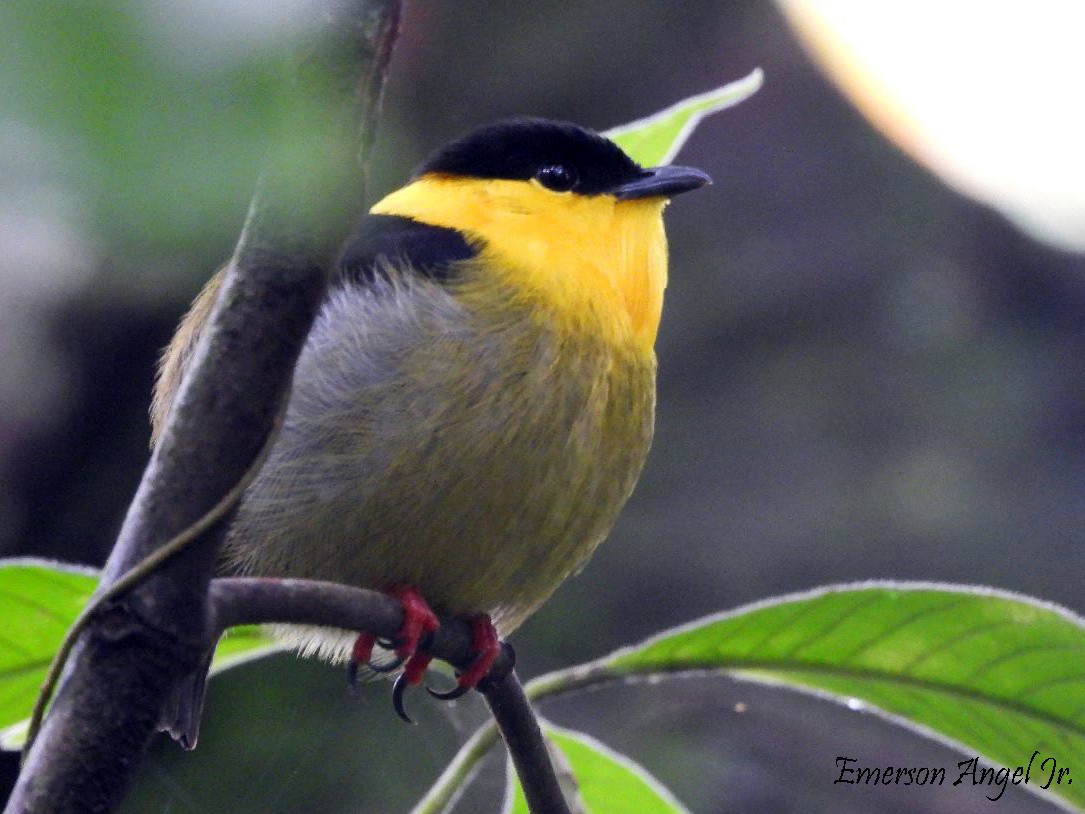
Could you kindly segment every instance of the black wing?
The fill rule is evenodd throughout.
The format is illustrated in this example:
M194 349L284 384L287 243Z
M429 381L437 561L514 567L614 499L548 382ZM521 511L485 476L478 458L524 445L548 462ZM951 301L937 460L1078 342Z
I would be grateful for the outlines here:
M477 252L462 233L454 229L429 225L406 217L387 215L369 215L364 218L346 241L340 255L338 266L341 279L365 285L387 265L400 266L407 263L420 273L433 279L444 280L453 276L456 262L472 259Z

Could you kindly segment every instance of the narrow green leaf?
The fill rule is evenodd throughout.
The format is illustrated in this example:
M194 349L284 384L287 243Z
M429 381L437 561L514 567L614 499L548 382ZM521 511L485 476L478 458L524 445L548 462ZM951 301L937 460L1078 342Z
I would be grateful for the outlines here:
M0 560L0 619L5 620L0 632L0 749L20 749L25 736L26 723L50 663L65 634L97 587L99 574L92 569L32 559ZM231 631L220 641L211 672L219 672L249 660L280 651L281 647L256 627L243 627Z
M640 765L584 733L557 727L542 720L542 727L552 749L560 751L556 761L565 765L558 765L559 779L565 789L573 787L580 806L573 814L688 814L688 810L655 778ZM504 810L505 814L529 814L523 791L509 762Z
M795 688L841 701L852 708L872 711L962 749L966 756L982 756L981 766L1024 767L1038 751L1027 788L1037 794L1051 772L1038 770L1041 761L1052 757L1059 768L1085 766L1085 621L1068 610L1019 595L984 589L941 585L880 583L843 586L773 600L688 624L580 668L539 678L527 687L533 699L618 677L697 670L722 671L737 677ZM1085 809L1085 783L1069 784L1067 778L1046 790L1066 803Z
M655 114L609 130L604 134L616 142L631 157L643 166L669 165L698 125L705 117L735 105L749 97L759 89L764 78L761 69L756 69L746 77L716 89L687 98Z

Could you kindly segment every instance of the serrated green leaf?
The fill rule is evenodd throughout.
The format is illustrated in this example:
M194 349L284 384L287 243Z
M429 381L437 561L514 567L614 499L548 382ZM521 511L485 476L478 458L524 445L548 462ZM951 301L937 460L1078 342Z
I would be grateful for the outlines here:
M576 794L583 814L688 814L688 810L649 772L626 756L616 752L592 737L583 733L557 727L547 722L541 722L544 733L553 748L557 748L565 765L559 767L559 777L565 769L571 776L558 778L566 785L575 783ZM523 793L510 762L504 812L508 814L530 814Z
M716 89L687 98L655 114L609 130L604 135L616 142L632 158L643 166L658 166L670 163L701 121L708 116L737 104L755 93L763 82L763 72L756 69L746 77Z
M4 620L0 635L0 749L20 749L25 737L26 722L52 659L65 635L97 587L99 573L90 569L39 560L0 560L0 619ZM282 648L256 627L243 627L232 630L219 642L211 672L219 672L247 661L277 652Z
M846 703L850 708L870 710L962 749L967 756L982 755L984 765L1014 768L1027 765L1034 752L1055 759L1059 767L1085 766L1085 622L1070 611L1023 596L984 589L942 585L885 583L842 586L768 601L677 628L588 665L537 679L527 686L533 698L620 677L698 670L721 671L741 678L803 690ZM1064 803L1085 809L1085 782L1053 784L1046 791ZM1027 789L1042 794L1035 770Z

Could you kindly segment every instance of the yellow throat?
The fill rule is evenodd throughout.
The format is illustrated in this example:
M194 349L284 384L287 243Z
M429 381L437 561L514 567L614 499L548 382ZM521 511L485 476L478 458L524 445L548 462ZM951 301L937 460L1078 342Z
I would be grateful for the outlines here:
M550 318L567 331L589 331L617 345L651 352L658 329L667 277L667 244L661 216L666 200L659 197L620 201L610 194L587 196L548 190L535 181L466 178L429 173L384 198L370 209L372 214L404 216L435 226L456 229L481 246L479 258L484 268L505 277L506 283L544 307Z

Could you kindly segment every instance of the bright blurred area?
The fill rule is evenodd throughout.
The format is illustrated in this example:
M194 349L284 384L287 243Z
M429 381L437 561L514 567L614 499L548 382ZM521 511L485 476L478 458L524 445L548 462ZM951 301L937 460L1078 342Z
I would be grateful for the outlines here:
M1068 250L1082 235L1081 105L1071 84L1082 76L1080 31L1054 4L847 4L774 5L746 0L564 0L550 3L408 2L374 157L371 199L400 184L427 152L482 121L525 112L608 129L763 67L766 83L751 100L703 123L677 161L707 169L715 183L668 208L672 269L660 341L659 421L648 469L611 539L514 639L525 677L583 660L696 617L785 592L862 578L940 580L1019 590L1085 612L1085 254ZM233 249L263 157L289 150L299 116L280 93L289 51L319 0L78 3L0 3L0 553L99 563L108 551L147 458L147 409L155 361L190 298ZM407 811L485 713L475 697L450 706L412 697L413 729L396 723L383 681L350 695L339 671L283 656L215 679L201 747L189 756L167 741L156 745L126 811ZM697 678L650 687L623 687L551 703L543 712L562 725L582 729L642 762L695 812L988 812L985 796L958 788L892 789L833 786L834 756L858 753L871 765L956 765L957 753L840 706L720 679ZM456 811L496 811L504 775L494 763ZM1010 788L1005 809L1041 813L1051 806ZM10 781L17 759L7 754L0 775Z
M1085 63L1082 36L1085 31L1085 6L1075 0L1044 0L1028 5L970 0L871 3L860 0L781 0L781 4L817 62L870 120L895 143L959 190L999 209L1039 239L1070 250L1085 251L1085 106L1079 102Z

